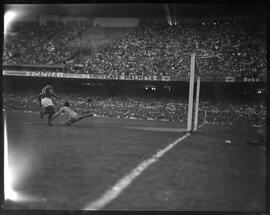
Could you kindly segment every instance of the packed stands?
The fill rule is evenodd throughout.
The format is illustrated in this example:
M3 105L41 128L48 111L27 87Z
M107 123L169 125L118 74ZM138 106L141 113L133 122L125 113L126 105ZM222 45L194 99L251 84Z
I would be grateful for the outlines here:
M30 24L22 24L17 30L16 35L12 36L6 36L4 46L3 60L4 64L27 64L38 65L42 64L47 65L64 65L68 64L70 60L78 51L65 48L65 44L77 36L77 33L66 31L66 29L60 26L58 28L52 27L39 26L34 23Z
M155 120L163 120L185 122L187 118L187 111L188 105L187 100L161 97L125 96L124 95L118 96L91 96L93 102L89 104L87 101L89 94L75 93L70 94L65 94L64 98L70 102L73 109L79 112L85 112L90 109L94 113L100 116L114 117L119 118L129 118ZM266 105L262 103L233 103L218 101L220 102L215 102L212 100L202 100L199 107L200 115L203 119L205 110L207 112L207 116L206 120L211 123L218 124L229 127L236 126L241 126L254 125L265 126L266 120ZM39 104L37 96L34 92L5 92L3 95L3 108L9 111L11 110L28 111L39 111ZM56 109L63 105L63 101L55 101Z
M217 20L209 18L209 19L199 19L188 22L180 19L176 25L170 25L164 20L155 19L141 20L139 27L116 32L100 27L84 27L74 32L67 29L63 26L53 27L38 26L37 24L19 24L14 30L14 34L5 36L3 59L3 64L14 65L33 65L46 70L46 65L50 66L51 70L72 73L80 73L114 75L146 75L169 76L175 78L188 77L190 66L190 54L195 51L197 55L217 55L219 58L205 59L197 59L198 70L201 76L219 78L223 79L229 75L243 81L243 77L266 78L266 43L265 26L250 18L236 19L221 19ZM105 116L178 121L186 121L187 101L167 98L135 97L120 96L110 97L103 97L95 95L92 109L96 114ZM265 105L255 104L237 104L202 100L200 107L201 111L207 111L208 120L213 123L222 123L229 126L244 124L263 124L266 116ZM4 99L4 108L13 110L38 111L39 107L38 100L33 92L25 93L19 92L15 93L5 92ZM87 95L70 94L65 96L73 103L75 109L82 110L88 108L86 100ZM87 40L83 35L88 35L94 45L89 53L80 51L80 47L74 48L75 41L82 37ZM103 42L97 43L99 35L103 35ZM112 33L107 42L105 38L106 33ZM91 33L96 37L91 37ZM88 42L84 40L82 44Z
M100 74L151 75L168 75L175 78L187 77L189 73L190 61L189 53L195 52L199 55L218 55L219 58L203 59L197 59L197 65L202 76L222 78L229 76L234 77L240 80L244 77L253 78L266 78L266 43L265 26L250 18L236 19L224 19L219 20L211 19L202 19L196 20L190 23L179 20L178 24L170 26L167 22L156 19L142 20L139 27L123 33L121 38L107 43L103 43L99 48L97 42L89 54L80 53L77 49L69 49L70 42L76 38L78 39L78 35L68 32L63 27L53 28L42 27L32 24L24 25L17 34L6 38L4 48L3 62L10 64L34 64L32 65L45 64L49 65L56 64L66 65L67 72L78 73ZM95 26L93 29L83 29L89 32L102 32L102 27L97 30Z

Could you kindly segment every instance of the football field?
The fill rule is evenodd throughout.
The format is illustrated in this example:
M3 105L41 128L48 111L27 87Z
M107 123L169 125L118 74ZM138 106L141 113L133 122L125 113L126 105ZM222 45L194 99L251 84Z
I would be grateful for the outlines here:
M13 189L18 193L18 201L6 201L5 208L16 209L69 210L140 210L213 211L262 211L265 207L265 152L263 148L246 144L247 132L242 128L230 130L214 125L207 124L200 128L196 133L186 134L184 125L177 122L153 121L109 118L88 118L70 126L61 126L61 119L55 122L55 126L47 126L46 120L41 120L38 113L10 112L4 112L7 124L7 136L9 152L9 162L13 177ZM224 142L229 139L231 143Z

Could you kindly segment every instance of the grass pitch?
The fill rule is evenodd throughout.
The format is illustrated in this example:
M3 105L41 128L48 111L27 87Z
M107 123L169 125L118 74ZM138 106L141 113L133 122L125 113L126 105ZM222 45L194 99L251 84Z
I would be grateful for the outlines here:
M98 198L140 163L149 158L172 142L185 134L178 122L170 122L101 118L88 118L68 127L60 125L60 120L55 122L54 126L48 127L45 120L41 120L38 113L5 112L7 121L7 126L9 153L9 159L15 175L14 188L20 195L31 196L36 200L17 202L6 201L5 208L16 209L82 210L86 205ZM246 144L246 130L240 129L228 130L218 126L206 125L194 133L193 133L169 151L155 163L148 168L125 189L120 196L104 207L103 210L156 210L229 211L262 211L265 207L265 151L258 147ZM232 143L224 143L228 138Z

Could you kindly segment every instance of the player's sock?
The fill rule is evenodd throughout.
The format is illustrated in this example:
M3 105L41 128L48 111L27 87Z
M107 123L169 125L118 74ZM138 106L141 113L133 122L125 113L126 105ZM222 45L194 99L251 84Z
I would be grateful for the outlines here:
M54 125L52 123L52 115L49 115L48 118L48 125L50 126Z
M89 110L87 113L82 115L82 116L87 117L93 117L94 116Z
M42 109L40 112L40 118L43 119L44 114Z
M75 120L77 121L87 117L93 117L93 114L89 113L82 115L77 119Z

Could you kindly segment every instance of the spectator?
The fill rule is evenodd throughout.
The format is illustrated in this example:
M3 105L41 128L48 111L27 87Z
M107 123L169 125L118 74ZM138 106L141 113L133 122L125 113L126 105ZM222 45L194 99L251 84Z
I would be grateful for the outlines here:
M11 38L6 38L4 49L3 59L4 63L15 64L31 64L35 65L42 64L50 65L55 64L66 65L67 72L76 73L87 73L105 75L113 74L136 75L153 75L158 76L165 75L169 75L174 79L187 78L190 67L190 59L189 54L195 52L199 55L219 55L224 60L216 59L197 59L198 67L202 76L213 78L221 78L223 81L225 77L230 76L241 79L245 77L250 78L259 78L266 77L266 43L265 26L250 18L243 20L221 20L217 21L209 19L198 19L191 23L182 22L175 26L171 26L159 19L142 21L139 27L133 31L129 31L125 34L117 41L107 46L103 46L92 53L82 57L78 51L70 50L64 45L77 36L71 34L62 27L57 28L40 27L33 24L22 25L17 35Z
M86 101L89 95L80 93L74 93L72 94L65 95L63 96L72 102L73 108L79 112L91 108L97 115L104 116L122 118L152 119L157 120L163 120L185 122L187 119L187 113L188 103L184 100L169 98L159 98L135 96L131 97L123 96L106 97L102 96L92 96L94 102L90 105ZM217 124L229 127L236 126L256 125L265 126L266 120L266 108L265 104L249 103L251 104L239 103L237 104L222 102L215 103L210 100L201 100L199 108L200 113L199 116L199 121L203 122L204 112L207 111L207 121L214 124ZM34 93L30 92L25 93L21 92L12 93L4 93L3 98L4 98L3 107L7 110L34 111L39 111L39 103ZM56 104L56 109L62 104Z

